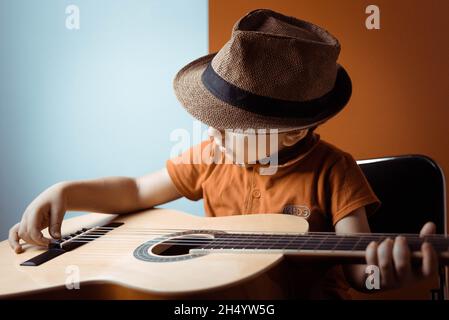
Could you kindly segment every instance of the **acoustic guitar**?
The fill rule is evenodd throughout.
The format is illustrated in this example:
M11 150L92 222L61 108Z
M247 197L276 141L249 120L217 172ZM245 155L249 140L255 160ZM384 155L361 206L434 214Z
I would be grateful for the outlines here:
M168 209L153 209L144 212L122 215L115 215L92 213L65 220L63 224L63 237L46 248L24 245L25 253L15 254L6 241L0 243L0 298L98 298L102 299L121 298L173 298L198 297L239 298L249 290L258 294L262 298L284 297L282 291L269 274L283 263L297 259L312 262L322 261L339 263L365 263L364 250L371 241L396 236L391 234L361 234L339 235L332 233L322 233L308 232L307 220L296 216L281 214L258 214L211 218L199 217ZM449 260L449 240L440 234L421 238L417 235L406 234L412 253L412 258L418 262L421 257L419 250L422 241L430 241L438 252L441 263L447 264Z

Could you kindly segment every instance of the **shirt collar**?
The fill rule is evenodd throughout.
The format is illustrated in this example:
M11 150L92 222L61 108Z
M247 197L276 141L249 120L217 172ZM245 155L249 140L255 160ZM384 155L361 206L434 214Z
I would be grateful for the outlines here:
M313 132L309 132L309 134L302 140L296 144L294 146L282 149L279 153L278 158L278 167L287 167L292 165L298 162L304 158L312 152L318 144L320 140L320 135Z
M290 147L284 148L277 154L278 160L276 166L270 159L266 159L266 161L261 161L261 163L239 165L245 168L253 168L274 166L278 168L283 168L288 167L300 161L312 152L320 142L320 135L313 132L309 132L306 137L294 145ZM273 154L272 158L276 156ZM265 163L267 164L260 164Z

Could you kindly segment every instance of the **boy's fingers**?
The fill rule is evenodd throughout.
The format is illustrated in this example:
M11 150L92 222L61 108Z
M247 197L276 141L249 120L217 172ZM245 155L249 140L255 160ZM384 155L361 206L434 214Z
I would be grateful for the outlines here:
M9 235L8 240L11 247L16 253L20 253L23 252L23 249L21 245L20 244L20 239L18 235L19 224L15 224L9 231Z
M50 239L44 237L41 231L42 221L42 219L44 219L42 214L38 212L36 212L27 218L27 234L29 235L31 242L32 243L37 245L46 246L50 243Z
M378 266L377 251L378 246L377 242L373 241L367 246L365 253L366 261L367 265L373 265Z
M433 275L437 272L438 266L438 260L436 252L431 244L427 242L424 242L421 247L422 255L423 258L422 263L422 275L425 277L429 277Z
M397 277L398 277L399 281L404 282L412 275L411 268L411 259L410 250L407 244L406 238L402 236L397 236L394 242L393 251L393 260L396 273Z
M28 243L32 243L32 240L27 231L27 220L23 217L19 225L18 232L18 237L24 241Z
M436 232L436 225L432 222L427 222L422 228L420 232L420 236L423 236L431 234L435 234Z
M422 259L422 267L421 272L424 277L429 277L436 273L438 268L438 258L436 252L433 247L429 242L425 242L421 245ZM436 234L436 225L432 222L427 222L422 228L420 234L421 238L427 235Z
M394 269L392 253L393 247L393 241L389 238L381 243L378 247L377 254L378 256L379 266L381 273L381 280L382 284L386 287L390 287L394 285L396 281L395 271Z
M51 210L50 217L50 222L49 231L52 237L58 240L61 236L61 227L62 221L65 211L61 208L56 208Z
M33 243L39 245L43 246L47 246L50 242L51 240L45 237L44 236L41 231L34 229L30 232L30 233Z

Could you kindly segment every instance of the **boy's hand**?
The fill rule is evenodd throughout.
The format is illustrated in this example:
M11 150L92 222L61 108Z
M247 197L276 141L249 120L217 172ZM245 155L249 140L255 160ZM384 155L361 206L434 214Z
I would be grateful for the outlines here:
M12 227L9 232L9 243L12 249L17 253L21 253L23 250L22 246L19 242L21 239L28 243L36 245L47 246L51 240L43 236L41 231L49 226L49 232L52 237L56 239L61 238L61 225L66 209L65 201L61 184L56 184L46 190L37 197L31 203L26 209L22 217L21 221Z
M412 267L411 260L411 254L405 237L399 236L394 239L387 239L379 244L376 242L371 242L366 250L366 260L368 265L374 265L379 266L380 271L381 287L385 289L392 288L397 288L421 279L430 277L437 273L438 267L438 261L436 252L430 243L426 242L422 244L421 249L423 258L421 267ZM422 236L436 233L436 225L428 221L422 228L420 234Z
M98 212L120 214L149 208L175 200L181 197L169 175L167 169L163 169L137 178L121 177L108 177L90 180L70 181L59 183L47 189L41 194L28 206L23 215L21 222L11 228L9 234L9 241L10 245L16 253L22 252L21 239L30 244L46 246L51 240L43 236L42 230L48 227L51 238L60 238L61 223L67 210Z

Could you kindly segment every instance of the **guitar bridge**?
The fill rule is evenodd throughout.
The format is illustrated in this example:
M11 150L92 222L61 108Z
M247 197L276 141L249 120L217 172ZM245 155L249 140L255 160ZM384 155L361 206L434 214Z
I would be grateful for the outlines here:
M88 228L84 228L72 234L65 236L58 240L49 244L48 250L20 264L22 266L38 266L46 262L55 258L60 255L73 250L87 243L91 242L105 234L124 224L125 223L119 222L113 222L100 227Z

